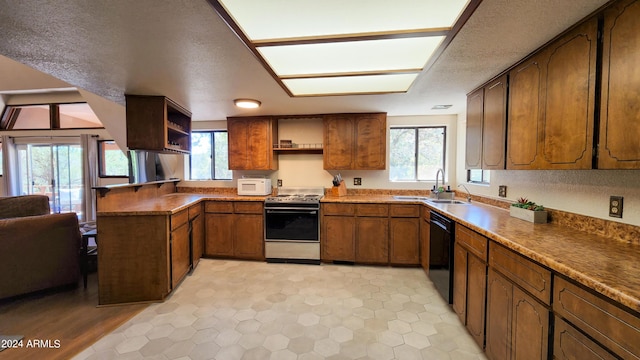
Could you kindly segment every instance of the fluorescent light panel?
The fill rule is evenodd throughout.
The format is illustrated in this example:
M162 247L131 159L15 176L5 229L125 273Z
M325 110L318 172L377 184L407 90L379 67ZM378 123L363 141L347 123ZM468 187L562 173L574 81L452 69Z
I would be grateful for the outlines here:
M423 68L444 37L440 36L428 37L404 38L379 40L357 41L261 47L257 49L278 76L371 72L378 71L419 70Z
M282 81L292 93L295 96L332 95L347 94L369 94L399 92L406 92L416 78L418 73L412 74L395 74L356 76L314 78L284 79Z
M392 92L406 92L430 58L442 43L446 33L451 29L471 0L369 0L365 2L337 0L216 0L244 35L253 51L270 67L276 77L293 96L360 94Z
M469 0L378 0L356 1L332 0L274 0L270 1L258 0L221 0L220 2L252 42L269 39L283 39L301 37L333 36L344 34L359 34L377 32L389 32L433 28L452 27Z

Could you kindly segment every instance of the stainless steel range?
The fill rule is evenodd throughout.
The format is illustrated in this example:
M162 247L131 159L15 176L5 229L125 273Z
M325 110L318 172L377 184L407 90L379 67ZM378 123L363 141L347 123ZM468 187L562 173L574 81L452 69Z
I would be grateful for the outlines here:
M273 196L265 198L265 255L267 262L291 262L320 264L320 223L319 218L320 200L324 194L324 188L299 188L279 188L277 196Z

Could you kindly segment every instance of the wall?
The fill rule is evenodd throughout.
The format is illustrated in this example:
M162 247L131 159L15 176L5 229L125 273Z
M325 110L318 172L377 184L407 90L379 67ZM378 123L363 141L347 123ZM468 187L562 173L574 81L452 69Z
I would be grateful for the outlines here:
M379 189L430 189L435 183L431 181L423 182L390 182L388 170L344 171L328 171L323 169L323 159L321 154L287 154L279 156L279 169L275 171L233 171L233 181L183 181L178 185L188 187L235 187L237 178L254 175L270 177L274 186L277 179L282 179L284 187L297 187L314 186L327 188L332 186L331 179L340 172L348 188ZM444 115L442 116L414 116L388 117L387 126L436 125L448 125L446 143L446 170L447 182L456 178L457 124L457 115ZM321 118L307 118L303 119L288 119L279 121L279 139L289 139L298 144L309 143L322 143L323 130ZM211 121L203 122L193 122L193 130L209 130L226 129L226 121ZM353 186L353 177L362 177L362 186ZM180 178L188 178L188 164L184 164L186 176ZM387 132L387 150L389 140Z
M502 170L490 172L491 185L466 184L471 193L491 197L498 198L498 185L507 185L507 199L513 201L521 197L525 197L532 201L550 208L633 225L640 226L640 170ZM458 138L458 170L457 183L466 183L466 172L464 168L464 155L466 120L464 116L460 116ZM608 217L608 202L611 195L624 196L623 219Z

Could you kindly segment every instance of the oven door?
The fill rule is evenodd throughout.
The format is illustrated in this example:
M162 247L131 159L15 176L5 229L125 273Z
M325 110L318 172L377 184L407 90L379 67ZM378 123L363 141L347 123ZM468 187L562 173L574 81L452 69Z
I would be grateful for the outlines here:
M265 241L294 241L319 242L319 218L318 209L301 208L291 207L282 207L278 208L269 208L265 209Z

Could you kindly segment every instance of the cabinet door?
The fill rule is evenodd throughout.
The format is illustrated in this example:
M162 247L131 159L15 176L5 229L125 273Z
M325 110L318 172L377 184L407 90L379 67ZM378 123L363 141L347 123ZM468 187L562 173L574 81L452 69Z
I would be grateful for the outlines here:
M206 222L206 229L205 254L209 256L234 256L233 245L234 234L233 232L234 214L206 214L205 220Z
M191 235L192 243L192 261L194 268L198 263L203 254L204 250L204 241L205 237L204 224L204 216L201 211L195 218L191 220L192 231Z
M342 261L355 261L355 217L331 216L323 216L322 236L323 240L321 244L323 261L331 261L335 260Z
M453 302L452 306L454 310L463 324L466 325L467 321L466 309L467 307L467 269L468 265L467 260L467 251L456 242L454 246L454 257L453 280Z
M484 88L484 114L482 122L482 169L489 170L498 170L505 169L506 143L507 121L506 117L507 111L507 76L505 75L492 82Z
M182 280L189 270L191 262L189 248L190 250L189 227L188 223L185 223L171 232L171 258L172 280L172 288L176 287L178 283Z
M248 122L244 119L228 119L227 122L228 148L228 157L229 169L238 170L243 170L248 168L248 154L249 150L248 143Z
M539 120L541 73L541 67L537 57L533 57L509 72L509 93L507 150L507 169L536 169L538 160L538 142L542 135L539 126Z
M429 260L430 256L429 252L430 248L430 219L429 221L430 213L424 206L421 210L420 237L420 257L421 265L424 271L428 274L429 266Z
M390 245L391 249L390 256L390 263L395 264L412 265L416 265L420 264L419 257L420 253L419 244L419 232L420 218L390 218Z
M546 48L543 53L543 79L541 96L544 107L541 111L543 136L542 147L543 160L542 169L592 169L594 119L597 43L597 19L593 18L570 32Z
M549 329L549 311L540 303L517 287L513 287L512 333L511 337L512 341L512 359L547 359L549 351L548 343Z
M275 163L277 161L272 150L273 143L275 139L274 132L274 128L277 135L277 129L271 118L253 118L248 120L247 131L247 139L248 155L247 159L248 165L248 169L253 170L276 170Z
M511 338L513 291L513 285L506 279L489 267L487 281L486 337L486 347L485 351L488 358L494 360L501 360L510 359L511 353Z
M487 273L487 266L485 262L468 252L467 263L467 291L466 298L466 326L473 338L480 347L484 347L485 333L485 308Z
M388 219L375 217L362 217L356 219L356 247L355 260L360 263L385 264L389 263L389 252L388 248L389 244L388 231Z
M384 170L386 166L386 114L357 114L354 125L355 149L354 169L363 170Z
M553 359L562 360L573 360L577 359L584 360L614 360L616 358L597 344L567 323L561 317L556 317L554 325L554 342Z
M598 155L598 168L605 169L640 169L640 112L638 108L638 85L640 81L640 54L638 50L640 46L640 2L635 0L620 1L605 12L603 35L603 53L600 125Z
M264 259L264 240L263 217L262 215L247 214L236 214L234 221L235 236L234 245L234 256L238 258L260 260Z
M480 169L482 165L482 149L483 135L482 131L483 125L484 101L484 89L481 88L467 96L466 143L465 168L468 169Z
M324 165L324 169L350 169L353 167L354 151L354 117L346 115L329 115L324 118L324 140L324 153L323 157Z

